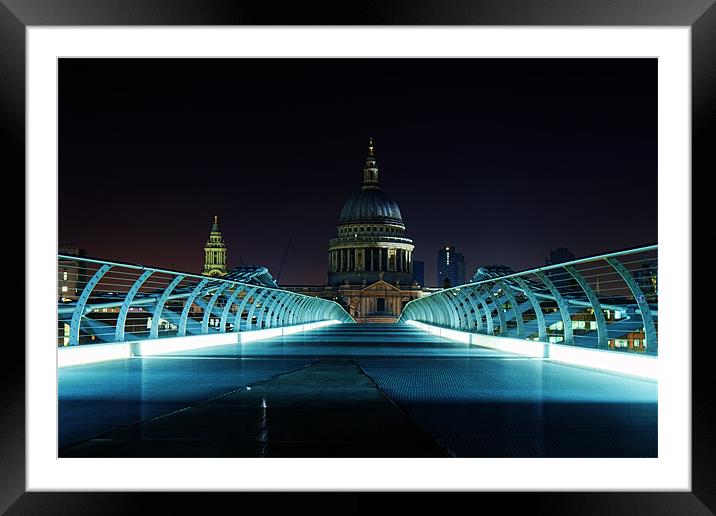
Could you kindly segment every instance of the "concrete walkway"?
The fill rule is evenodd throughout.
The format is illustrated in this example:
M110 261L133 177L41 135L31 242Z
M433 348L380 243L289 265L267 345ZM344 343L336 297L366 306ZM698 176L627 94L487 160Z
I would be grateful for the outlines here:
M60 456L65 457L447 457L447 452L378 389L374 383L351 360L320 360L311 365L218 397L61 449Z
M518 356L447 340L406 325L340 325L274 339L59 369L59 456L336 457L423 457L451 455L457 457L655 457L658 453L658 384L652 381Z

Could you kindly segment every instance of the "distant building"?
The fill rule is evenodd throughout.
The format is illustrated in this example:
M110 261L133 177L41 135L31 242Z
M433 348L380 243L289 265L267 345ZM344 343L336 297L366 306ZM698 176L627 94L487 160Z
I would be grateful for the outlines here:
M391 323L396 321L403 308L408 302L421 296L421 288L414 280L413 242L406 233L406 229L398 204L380 189L378 168L373 145L370 139L363 175L362 189L348 198L341 211L337 228L337 235L329 241L327 285L323 287L299 286L283 286L288 290L333 300L341 304L358 323Z
M460 253L456 252L454 246L445 246L439 250L438 254L437 275L438 287L447 288L457 286L466 283L466 274L464 256Z
M205 256L204 268L202 274L208 276L216 277L217 276L223 276L227 274L226 256L227 249L218 225L218 218L216 215L209 236L204 248Z
M581 289L575 279L564 269L546 270L547 276L562 294L582 293ZM551 251L545 261L545 265L555 265L572 261L576 259L575 255L567 248L558 248Z
M575 260L575 255L567 248L558 248L549 252L549 256L545 260L545 265L552 265Z
M69 259L58 259L58 280L57 284L58 294L58 300L66 302L77 300L85 285L89 278L86 267L86 262ZM86 256L86 250L71 244L61 244L58 249L58 254L69 256Z
M414 260L413 263L413 278L414 282L421 286L425 286L424 273L424 261L420 261Z

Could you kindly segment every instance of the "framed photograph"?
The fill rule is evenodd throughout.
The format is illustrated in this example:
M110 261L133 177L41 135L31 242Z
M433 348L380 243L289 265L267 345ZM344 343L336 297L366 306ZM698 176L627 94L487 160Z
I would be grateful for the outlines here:
M468 493L511 507L552 513L707 514L715 512L713 386L703 348L692 343L691 188L694 171L715 166L707 131L714 121L716 7L709 1L599 4L441 1L440 5L347 4L342 11L320 3L276 9L232 2L123 4L0 0L3 123L10 146L8 171L26 177L25 349L11 349L5 376L1 506L11 514L96 512L137 513L150 500L185 511L260 495L271 507L321 504L365 512L377 491ZM296 494L271 499L276 492L311 492L311 500Z

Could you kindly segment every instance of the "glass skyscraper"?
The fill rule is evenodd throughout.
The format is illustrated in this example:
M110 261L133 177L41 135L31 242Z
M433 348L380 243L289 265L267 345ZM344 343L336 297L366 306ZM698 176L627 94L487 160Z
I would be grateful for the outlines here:
M463 255L455 251L455 246L443 246L438 253L437 277L438 283L438 287L445 288L452 287L466 283L466 278L465 263Z

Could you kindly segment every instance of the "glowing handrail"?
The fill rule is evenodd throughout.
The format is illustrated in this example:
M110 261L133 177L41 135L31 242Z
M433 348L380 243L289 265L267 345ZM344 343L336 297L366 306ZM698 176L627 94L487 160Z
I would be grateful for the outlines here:
M492 277L441 290L411 301L406 304L398 320L402 323L413 321L466 332L524 339L602 349L658 354L658 291L656 287L658 268L658 244L617 251L502 275L498 272ZM599 276L609 277L607 295L599 291ZM531 310L534 315L532 330L527 330L523 315ZM620 318L607 321L605 313L617 312ZM548 330L556 329L562 333L550 335ZM514 321L515 328L508 328L506 322ZM578 332L586 329L586 322L591 323L588 331ZM578 269L588 263L590 268ZM574 319L575 313L579 313L581 318ZM493 314L500 323L494 323ZM626 260L629 256L637 259ZM517 301L518 295L523 301Z
M280 328L297 321L312 323L334 320L344 323L354 323L353 318L335 301L313 297L258 283L250 283L134 264L58 253L58 330L65 333L58 335L59 345L123 342L172 336L217 333L237 333L246 329ZM204 312L201 319L192 318L192 310ZM160 335L160 323L170 328ZM132 328L128 328L132 311L135 319ZM248 318L245 325L242 317L246 312ZM233 308L235 315L228 317Z

